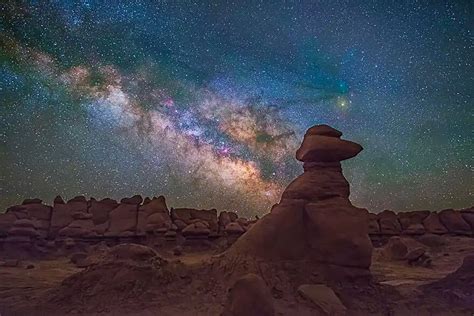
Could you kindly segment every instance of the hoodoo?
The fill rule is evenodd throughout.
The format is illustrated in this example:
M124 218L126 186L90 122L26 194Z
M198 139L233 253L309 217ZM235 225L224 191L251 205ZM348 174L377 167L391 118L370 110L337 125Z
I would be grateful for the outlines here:
M341 132L327 125L317 125L307 130L302 144L296 154L296 158L304 163L304 173L291 182L282 195L281 201L272 208L271 212L262 218L247 232L223 255L228 263L247 262L246 266L252 266L252 262L280 263L289 261L310 263L312 267L322 267L324 278L331 278L340 273L328 273L339 267L346 271L354 268L363 274L368 272L371 263L372 245L368 235L368 224L367 211L353 206L349 200L349 184L342 174L341 161L355 156L363 149L360 145L353 142L341 139Z

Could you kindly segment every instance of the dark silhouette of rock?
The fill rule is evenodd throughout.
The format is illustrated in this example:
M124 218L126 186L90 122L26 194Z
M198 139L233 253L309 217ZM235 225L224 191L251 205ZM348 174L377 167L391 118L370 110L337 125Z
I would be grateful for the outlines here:
M87 202L87 199L83 196L77 196L73 198L68 201L68 203L78 202L83 203L83 202Z
M369 234L379 234L380 232L380 226L378 222L378 218L376 214L370 213L368 213L369 222L368 226L368 230Z
M129 198L125 198L121 199L120 203L124 204L137 205L141 204L143 200L144 199L140 196L142 195L134 195L133 197Z
M53 201L54 204L65 204L65 202L61 196L59 194L58 197L57 195Z
M22 205L35 204L41 204L42 202L42 200L37 198L33 198L35 199L25 199L22 203Z
M247 274L236 281L229 292L222 316L271 316L275 315L275 312L273 298L270 291L261 277L254 274Z
M174 221L178 220L182 221L188 225L192 223L194 220L198 220L202 221L207 222L210 230L213 231L217 231L218 229L217 210L215 209L205 210L201 209L201 210L197 209L185 208L171 208L171 216Z
M51 218L51 222L49 234L51 237L55 237L59 231L69 225L74 220L73 215L78 212L87 213L88 206L87 202L83 196L79 196L70 200L65 204L55 204L53 208Z
M408 246L403 242L401 238L397 236L394 236L389 239L387 244L385 245L383 249L383 253L385 257L391 260L401 260L405 259L405 258L408 253Z
M430 212L431 211L424 210L423 211L419 211L401 212L397 214L401 227L402 230L406 230L411 226L413 225L422 224L424 219L429 216Z
M229 222L225 227L224 231L228 234L235 234L239 235L244 233L245 231L245 229L240 226L237 222Z

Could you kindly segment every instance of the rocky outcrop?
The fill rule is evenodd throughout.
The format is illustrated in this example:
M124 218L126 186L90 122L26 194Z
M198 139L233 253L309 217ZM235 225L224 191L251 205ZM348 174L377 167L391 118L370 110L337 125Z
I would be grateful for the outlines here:
M372 245L368 235L368 215L366 210L354 207L349 200L349 185L342 173L340 161L356 156L363 148L358 144L340 139L341 132L325 125L314 127L308 130L301 146L297 152L296 158L304 163L304 173L289 184L283 193L280 203L273 207L271 212L258 221L234 243L224 256L232 265L245 259L277 263L287 261L306 261L313 266L326 266L346 268L355 268L359 272L368 271L371 261Z
M269 289L262 278L255 274L247 274L236 281L229 291L229 293L222 316L271 316L275 315L274 302L273 298Z

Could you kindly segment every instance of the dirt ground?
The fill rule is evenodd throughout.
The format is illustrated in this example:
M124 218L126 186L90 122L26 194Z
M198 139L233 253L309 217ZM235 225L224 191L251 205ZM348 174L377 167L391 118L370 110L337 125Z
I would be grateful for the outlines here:
M469 315L469 312L462 312L443 310L435 310L437 302L430 298L423 302L423 292L419 289L420 285L427 284L440 279L457 269L461 264L464 257L469 254L474 254L474 239L466 237L444 237L445 244L440 246L428 247L428 252L432 260L432 267L409 266L405 261L392 261L384 259L380 254L380 249L375 249L371 271L375 280L381 284L392 287L397 294L390 299L393 306L393 315L411 315L418 311L420 315L436 314L441 315ZM36 303L48 291L58 287L65 278L83 270L77 267L66 258L36 261L22 261L18 267L11 267L0 266L0 316L19 315L10 311L21 306L31 306L33 311ZM225 289L216 288L214 292L209 292L209 287L203 288L176 289L175 297L164 297L162 293L147 292L142 294L147 296L147 302L146 307L142 309L131 302L123 306L118 310L114 308L107 308L86 314L110 315L219 315L222 309ZM163 255L169 260L179 260L186 266L197 266L207 263L213 254L202 252L197 253L185 253L179 257L174 257L168 253ZM73 305L65 309L67 314L82 314ZM287 311L280 310L279 315L293 315ZM207 299L198 298L203 294ZM275 306L279 306L278 298Z

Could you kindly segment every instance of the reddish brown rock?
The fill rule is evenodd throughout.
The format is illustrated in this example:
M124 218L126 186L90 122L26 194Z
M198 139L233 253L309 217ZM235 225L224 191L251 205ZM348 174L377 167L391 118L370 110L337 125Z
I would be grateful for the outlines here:
M368 230L369 234L374 235L376 235L380 233L380 228L377 215L372 213L368 213L368 219L369 221L368 226Z
M321 201L316 203L310 203L305 206L305 212L308 219L305 226L307 230L306 240L309 244L310 249L310 253L316 255L313 259L319 261L342 266L368 268L371 263L372 244L368 236L368 225L367 214L365 210L353 207L348 200L340 198Z
M109 215L110 219L108 228L104 235L109 236L123 236L132 235L136 233L137 220L138 204L120 204L118 207L111 211Z
M94 230L94 225L91 216L87 218L78 218L72 221L69 225L64 228L60 229L57 236L63 237L80 238L91 237L96 236L96 232ZM91 214L86 214L89 215Z
M425 233L425 229L423 225L421 224L411 224L410 226L403 231L403 234L408 235L422 235Z
M342 136L342 132L341 132L334 128L325 124L320 124L322 125L317 125L312 127L307 130L306 135L319 135L338 138Z
M339 162L356 156L363 148L358 144L350 141L340 139L339 136L340 132L334 129L334 131L327 131L324 135L318 134L314 134L318 127L314 127L310 132L310 130L305 134L303 142L301 146L296 153L296 158L301 161L306 162ZM323 130L323 127L318 129Z
M165 232L170 228L172 224L168 209L166 203L164 196L160 196L139 207L138 214L137 233L142 234L146 232L155 232L159 230Z
M462 212L462 216L465 221L469 224L473 233L474 233L474 212Z
M430 212L431 211L424 210L423 211L419 211L401 212L398 213L398 218L401 225L402 230L407 230L411 225L418 224L422 224L424 219L429 216Z
M437 213L433 212L431 213L430 213L428 217L423 220L423 225L427 233L438 234L444 234L448 232L446 228L440 221Z
M171 208L171 216L174 222L177 220L180 220L187 224L189 224L196 220L204 221L208 224L211 231L217 231L218 227L217 214L217 210L215 209L206 210L202 209L201 210L197 209L185 208Z
M204 222L200 221L199 221L185 227L182 231L183 236L187 237L188 238L198 238L207 237L210 233L211 232L209 228Z
M450 233L468 235L472 234L471 227L464 219L461 212L451 209L447 209L442 211L438 214L440 222L443 224Z
M95 226L100 225L105 223L108 222L110 212L118 206L118 204L115 200L109 199L105 199L100 201L92 200L90 202L89 213L92 214L92 219Z
M236 222L232 222L228 224L225 227L224 231L228 234L235 234L239 235L244 233L245 231L245 229Z
M331 288L323 284L304 284L298 287L298 292L301 296L316 306L322 315L341 316L346 315L347 308L343 304Z
M224 211L219 214L218 223L220 227L225 228L230 222L231 224L231 219L229 213L225 211Z
M87 202L87 199L83 196L77 196L73 198L68 201L68 203L78 202L81 203Z
M61 196L59 194L58 197L57 195L53 201L53 204L65 204L65 202Z
M70 200L65 204L55 204L52 211L50 229L49 233L51 237L55 237L60 229L64 228L70 224L74 220L73 215L78 212L87 213L88 204L84 197L79 196L74 198Z
M270 291L261 277L254 274L247 274L236 281L230 290L224 309L222 316L271 316L275 315L275 312L273 298Z
M380 231L382 234L391 235L398 235L401 231L401 226L397 216L395 213L389 210L384 210L384 211L378 214L379 223L380 227Z
M8 235L8 230L12 227L13 223L17 220L17 218L14 214L10 212L11 213L0 213L0 237L4 237Z
M384 246L382 251L385 258L389 259L390 260L403 260L406 256L408 253L408 246L404 243L400 237L394 236L389 239L387 244Z

